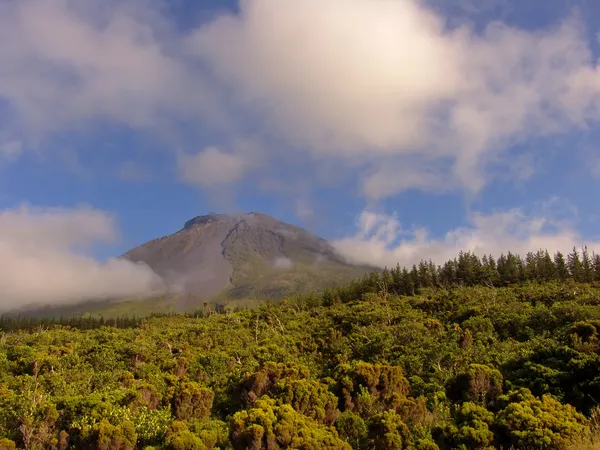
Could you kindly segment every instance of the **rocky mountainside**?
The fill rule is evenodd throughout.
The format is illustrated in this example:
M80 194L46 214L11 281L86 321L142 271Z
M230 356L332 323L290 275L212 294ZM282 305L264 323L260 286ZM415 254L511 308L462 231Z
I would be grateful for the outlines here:
M289 294L321 289L347 282L373 269L349 265L334 250L328 242L311 234L305 230L278 220L265 214L248 213L236 215L212 214L196 217L188 221L180 231L151 241L126 253L122 257L135 262L141 261L149 265L157 274L161 275L174 292L179 292L176 309L188 309L208 300L217 300L225 303L238 299L279 298Z

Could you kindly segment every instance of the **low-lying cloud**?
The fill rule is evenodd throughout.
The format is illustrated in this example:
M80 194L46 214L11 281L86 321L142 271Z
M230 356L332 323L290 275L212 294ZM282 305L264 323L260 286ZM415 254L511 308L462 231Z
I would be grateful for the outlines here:
M480 256L492 254L496 258L508 251L522 255L544 249L552 253L558 251L568 253L575 247L586 245L590 251L600 252L600 242L585 242L581 235L563 217L559 220L551 215L528 215L518 208L489 214L471 213L468 225L451 230L441 237L431 237L427 229L421 228L404 229L396 216L363 211L357 221L358 232L353 236L333 241L332 244L341 255L351 262L389 268L397 265L409 267L423 260L431 260L437 264L442 264L451 259L455 258L460 251L470 251Z
M295 264L292 260L284 256L278 256L280 257L276 257L273 263L273 266L278 269L293 269Z
M72 209L44 209L22 206L16 209L0 211L0 311L7 311L29 306L74 304L82 301L145 296L159 293L163 288L161 279L147 266L113 258L101 263L89 255L93 245L102 242L114 242L118 235L114 217L102 211L84 207Z

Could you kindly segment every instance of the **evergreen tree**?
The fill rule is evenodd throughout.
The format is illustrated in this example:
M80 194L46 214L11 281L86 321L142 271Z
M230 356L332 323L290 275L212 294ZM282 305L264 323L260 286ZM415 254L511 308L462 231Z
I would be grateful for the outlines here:
M412 294L415 295L419 293L420 292L419 273L416 265L413 265L412 269L410 272L410 277L412 289L413 289Z
M564 255L559 251L555 254L554 261L555 265L556 275L559 280L563 280L569 277L569 273L566 261Z
M593 262L594 280L595 281L600 281L600 255L598 254L594 254L592 258Z
M581 260L578 251L574 246L572 253L567 256L567 268L571 277L576 281L583 281L583 268Z
M526 255L524 263L524 276L526 280L534 280L538 278L538 273L537 260L536 255L529 251Z
M585 245L582 250L582 256L581 260L582 264L582 281L589 282L593 281L594 277L593 263L587 248Z
M419 286L424 287L431 287L433 284L432 275L429 269L429 265L422 261L418 265L418 272Z
M552 258L547 250L543 251L540 251L541 255L540 256L540 272L539 274L542 279L547 281L555 279L557 277L555 264Z
M440 280L443 285L449 286L453 285L457 283L456 269L457 263L455 258L454 260L450 260L445 263L440 270Z

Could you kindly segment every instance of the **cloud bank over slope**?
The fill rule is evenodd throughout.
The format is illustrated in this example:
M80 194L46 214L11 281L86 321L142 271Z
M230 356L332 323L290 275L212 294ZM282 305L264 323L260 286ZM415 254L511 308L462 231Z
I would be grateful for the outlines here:
M65 209L41 209L23 206L17 209L0 212L0 291L1 295L0 312L29 305L51 304L56 305L72 304L87 300L144 296L160 293L163 286L160 278L146 266L119 259L111 259L100 263L89 255L90 247L99 242L111 242L118 238L114 218L104 212L89 208Z
M535 214L527 214L518 208L507 211L497 212L489 214L474 213L470 215L469 225L451 230L441 237L432 237L425 228L404 229L397 217L368 211L362 213L357 222L358 231L355 235L333 241L332 245L346 258L353 263L370 264L381 267L394 267L398 264L409 267L422 261L431 259L434 263L441 264L456 257L459 251L469 251L481 256L490 254L496 258L509 251L522 255L546 249L552 253L559 251L566 253L584 244L584 240L569 221L555 217L550 212ZM590 252L600 252L600 241L586 242Z

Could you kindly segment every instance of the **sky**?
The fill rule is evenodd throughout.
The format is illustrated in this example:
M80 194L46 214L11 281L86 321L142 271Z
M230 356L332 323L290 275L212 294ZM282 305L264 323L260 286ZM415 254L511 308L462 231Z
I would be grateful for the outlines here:
M148 240L178 231L187 219L210 212L262 212L306 228L331 242L351 261L382 266L408 265L429 258L441 264L462 250L486 253L568 250L581 244L600 251L600 214L595 206L600 190L600 3L590 0L309 0L177 1L155 0L0 0L0 265L0 289L5 307L35 302L67 302L106 296L128 296L161 291L161 280L148 268L114 258Z

